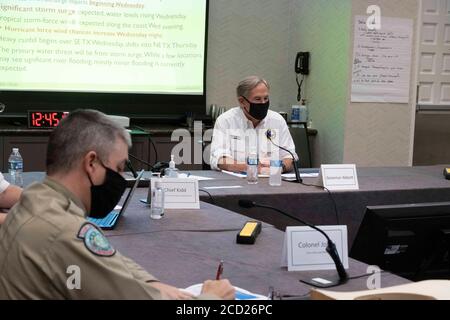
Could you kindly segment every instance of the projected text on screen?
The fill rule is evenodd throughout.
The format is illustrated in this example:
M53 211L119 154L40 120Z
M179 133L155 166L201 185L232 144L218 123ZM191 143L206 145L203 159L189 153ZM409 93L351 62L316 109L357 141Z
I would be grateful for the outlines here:
M206 1L196 0L124 0L120 1L106 0L97 1L85 0L27 0L17 1L1 0L0 5L0 90L97 92L184 94L203 95Z

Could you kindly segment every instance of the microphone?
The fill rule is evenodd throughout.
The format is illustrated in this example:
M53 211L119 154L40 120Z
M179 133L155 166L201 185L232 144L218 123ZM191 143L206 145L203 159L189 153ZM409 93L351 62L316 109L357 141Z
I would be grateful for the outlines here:
M295 173L296 181L298 183L302 183L303 181L301 177L300 176L296 160L292 152L289 150L274 143L272 139L273 134L271 130L269 129L267 129L266 134L267 139L275 146L282 150L286 151L287 152L292 156L294 169Z
M141 159L136 157L133 155L129 153L129 157L149 166L149 170L153 172L160 172L162 177L164 174L164 169L169 167L169 163L167 162L157 162L153 165Z
M142 163L146 165L150 168L149 170L151 170L152 167L153 169L153 165L152 165L149 163L135 156L130 153L128 153L128 156L135 160L137 160L137 161Z
M279 209L274 207L257 203L253 201L240 199L238 202L239 206L245 208L259 207L274 210L315 230L322 234L327 240L327 245L326 250L332 259L336 267L339 277L339 279L328 284L324 284L316 282L308 282L300 279L300 281L309 285L324 288L332 287L338 285L343 284L348 281L348 276L342 263L339 257L336 247L334 243L324 231L317 227L301 219Z
M131 161L129 160L126 161L126 166L129 168L132 173L134 178L138 178L136 177L138 176L132 165Z

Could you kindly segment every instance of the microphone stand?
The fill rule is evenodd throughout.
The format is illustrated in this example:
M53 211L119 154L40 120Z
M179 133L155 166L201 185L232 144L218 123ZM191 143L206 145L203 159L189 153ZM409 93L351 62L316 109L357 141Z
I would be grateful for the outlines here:
M327 245L326 250L332 259L336 267L338 273L339 279L330 282L326 284L318 282L313 280L307 281L300 279L301 282L315 287L326 288L332 287L346 283L348 280L348 275L339 257L336 247L334 243L324 231L317 227L311 224L306 222L301 219L279 209L271 206L264 205L258 204L254 202L248 201L250 202L240 200L239 203L240 206L245 208L256 207L264 208L274 210L315 230L321 233L327 240Z
M130 153L128 153L128 156L135 160L137 160L137 161L142 163L148 166L149 168L150 171L152 167L153 169L153 167L154 166L149 163L139 158L138 158Z
M271 138L271 134L270 132L266 132L266 136L271 143L275 146L287 152L292 156L294 169L295 173L296 181L298 183L302 183L303 181L300 176L297 164L297 162L292 152L289 150L274 143Z
M129 168L132 173L134 178L138 178L136 177L138 176L132 165L131 161L129 160L126 161L126 166Z

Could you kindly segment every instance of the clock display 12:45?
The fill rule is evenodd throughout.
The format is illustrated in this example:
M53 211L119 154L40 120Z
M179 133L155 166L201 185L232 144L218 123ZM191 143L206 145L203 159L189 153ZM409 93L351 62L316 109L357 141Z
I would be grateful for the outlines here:
M52 128L56 127L63 118L69 114L69 112L63 111L28 111L28 128L41 128L45 129Z

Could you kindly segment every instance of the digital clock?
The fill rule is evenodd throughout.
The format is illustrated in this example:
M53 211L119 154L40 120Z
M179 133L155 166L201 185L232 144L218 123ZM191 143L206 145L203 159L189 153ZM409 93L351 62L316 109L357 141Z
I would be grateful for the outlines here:
M63 111L28 111L28 128L40 128L44 129L53 128L57 126L61 120L69 114L69 112Z

